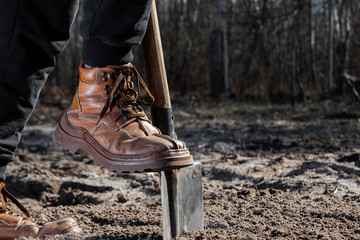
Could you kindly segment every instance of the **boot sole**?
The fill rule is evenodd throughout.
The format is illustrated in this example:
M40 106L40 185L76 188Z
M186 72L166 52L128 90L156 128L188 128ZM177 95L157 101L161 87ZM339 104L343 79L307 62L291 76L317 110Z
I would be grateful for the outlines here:
M92 156L95 164L113 171L125 173L138 172L157 172L177 169L193 165L193 159L188 150L189 149L182 149L168 150L163 152L153 153L146 156L127 156L123 157L112 154L108 152L100 146L84 128L72 126L68 121L66 114L62 118L60 123L53 135L53 140L59 145L70 152L70 153L87 155L88 154Z

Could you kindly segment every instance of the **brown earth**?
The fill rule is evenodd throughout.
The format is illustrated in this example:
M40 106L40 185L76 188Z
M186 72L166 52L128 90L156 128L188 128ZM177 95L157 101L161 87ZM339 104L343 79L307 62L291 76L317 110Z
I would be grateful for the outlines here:
M360 108L359 104L343 104L330 102L314 103L292 109L288 106L272 106L250 105L227 101L219 103L197 99L178 100L174 99L174 108L176 129L180 139L185 140L195 159L202 163L205 219L205 231L185 234L182 239L360 239ZM83 230L82 234L45 238L53 239L162 239L160 191L158 174L117 174L93 165L91 157L71 155L52 142L51 135L67 103L47 104L43 103L38 106L25 131L17 153L17 161L9 166L7 186L32 212L36 221L42 223L50 219L66 216L74 216Z

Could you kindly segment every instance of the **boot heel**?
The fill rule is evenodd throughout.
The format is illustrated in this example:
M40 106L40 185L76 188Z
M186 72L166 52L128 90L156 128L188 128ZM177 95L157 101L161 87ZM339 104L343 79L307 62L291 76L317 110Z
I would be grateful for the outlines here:
M71 136L70 136L63 131L60 126L58 126L53 135L53 141L67 150L71 153L74 154L80 152L78 146L77 148L77 144L74 144L73 140L70 140Z

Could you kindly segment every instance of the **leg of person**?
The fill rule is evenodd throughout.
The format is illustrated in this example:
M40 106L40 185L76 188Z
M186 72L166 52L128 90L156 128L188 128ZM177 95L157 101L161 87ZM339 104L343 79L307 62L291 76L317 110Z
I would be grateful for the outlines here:
M152 0L109 0L105 1L93 0L86 0L84 7L85 16L80 31L84 40L83 51L83 58L84 64L80 64L79 72L80 76L79 85L71 106L63 116L54 134L54 140L72 153L90 153L93 157L95 163L106 168L120 172L136 172L169 170L188 166L193 164L193 159L183 142L162 134L151 123L136 101L139 93L141 98L141 86L152 97L150 92L136 69L131 65L121 65L131 62L133 58L131 51L131 45L139 45L146 32ZM134 87L133 78L137 78L137 92ZM94 66L86 69L85 65Z
M0 0L0 36L0 100L1 104L0 111L0 233L0 239L19 239L23 237L38 237L45 234L65 232L74 230L72 219L64 219L59 222L50 223L43 229L28 219L23 219L19 214L15 214L7 205L7 199L10 199L23 210L26 216L31 216L28 212L4 187L6 165L14 159L14 152L19 142L21 133L38 99L39 93L55 63L55 56L64 48L69 38L69 28L77 11L78 0L51 1L45 0ZM52 227L53 231L47 232Z

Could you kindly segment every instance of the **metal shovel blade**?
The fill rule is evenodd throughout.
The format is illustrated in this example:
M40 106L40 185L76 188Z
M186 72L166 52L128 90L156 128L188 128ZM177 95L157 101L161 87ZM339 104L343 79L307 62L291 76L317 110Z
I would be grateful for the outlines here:
M161 172L161 187L162 209L163 231L163 239L173 239L187 232L200 231L204 229L203 206L202 179L201 167L199 162L195 162L194 165L177 170Z

